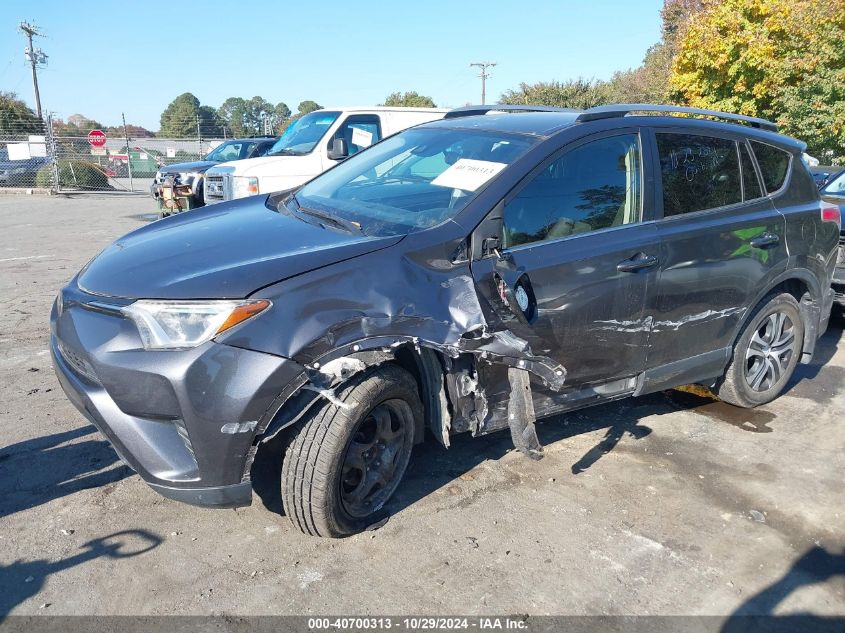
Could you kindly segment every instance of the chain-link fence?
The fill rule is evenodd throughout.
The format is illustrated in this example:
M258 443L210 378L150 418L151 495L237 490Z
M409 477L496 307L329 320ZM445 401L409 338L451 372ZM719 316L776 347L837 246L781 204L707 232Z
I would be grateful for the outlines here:
M52 154L50 146L49 127L46 123L37 120L18 123L14 122L5 122L0 133L0 188L13 187L30 188L41 187L52 188L53 178L51 174Z
M197 135L180 138L160 138L133 126L96 130L67 125L60 119L49 117L43 122L9 123L5 122L0 133L0 188L47 189L56 192L149 192L157 173L162 166L201 160L211 151L226 140L225 132L208 137L203 134L202 125L196 125Z

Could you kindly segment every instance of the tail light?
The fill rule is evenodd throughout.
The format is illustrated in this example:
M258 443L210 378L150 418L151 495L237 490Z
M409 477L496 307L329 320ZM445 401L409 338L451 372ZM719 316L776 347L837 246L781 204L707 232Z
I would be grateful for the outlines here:
M838 205L823 201L821 202L821 213L822 221L827 222L835 222L841 231L842 226L842 222L840 209Z

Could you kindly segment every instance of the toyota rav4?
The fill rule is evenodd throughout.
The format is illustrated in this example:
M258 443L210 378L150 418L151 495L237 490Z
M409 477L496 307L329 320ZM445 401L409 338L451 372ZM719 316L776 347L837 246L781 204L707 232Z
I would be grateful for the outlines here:
M158 492L173 499L209 506L244 506L251 502L250 466L259 445L284 432L280 486L287 516L308 534L343 537L378 521L426 430L447 447L454 433L480 435L509 428L515 447L534 459L544 454L535 431L535 419L594 404L692 383L709 386L725 401L744 408L765 404L782 392L798 362L809 362L831 312L840 216L838 207L823 202L801 157L805 144L776 133L769 121L690 108L633 105L575 111L509 106L468 107L389 137L293 190L225 203L152 223L117 240L82 269L61 291L52 310L51 353L60 382L73 404L106 435L124 460Z

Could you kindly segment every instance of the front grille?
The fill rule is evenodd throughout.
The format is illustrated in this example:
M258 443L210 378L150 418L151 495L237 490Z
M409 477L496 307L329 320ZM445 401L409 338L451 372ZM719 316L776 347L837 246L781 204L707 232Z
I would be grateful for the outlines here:
M225 183L226 179L223 174L207 174L205 179L204 194L204 199L206 204L223 201L226 199L225 192Z
M96 384L101 384L92 366L83 358L78 354L66 346L60 340L57 343L58 350L63 359L75 372L87 380Z

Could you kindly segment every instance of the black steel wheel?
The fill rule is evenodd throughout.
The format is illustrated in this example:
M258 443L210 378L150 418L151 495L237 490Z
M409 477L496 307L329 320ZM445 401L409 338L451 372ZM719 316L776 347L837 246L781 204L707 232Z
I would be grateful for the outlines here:
M362 372L334 391L338 400L320 402L309 412L294 433L284 456L281 481L283 506L289 519L306 534L329 537L341 537L359 532L383 519L382 510L399 485L410 460L413 444L422 427L423 413L415 379L405 370L395 365L387 364Z
M413 419L408 415L409 411L403 401L390 400L381 403L369 412L354 431L343 460L340 482L341 499L346 511L353 517L366 517L382 507L394 492L409 461L410 457L413 435Z

